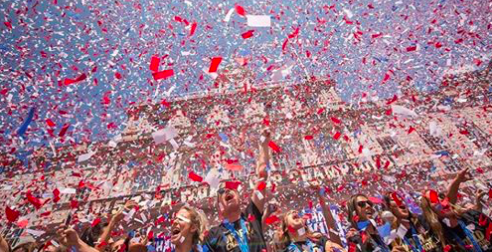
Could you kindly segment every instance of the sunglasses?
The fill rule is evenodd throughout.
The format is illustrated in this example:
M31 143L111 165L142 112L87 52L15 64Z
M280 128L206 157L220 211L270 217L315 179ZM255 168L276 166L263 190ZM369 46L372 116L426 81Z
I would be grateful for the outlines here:
M367 206L368 204L371 208L373 205L374 204L370 201L360 201L356 203L358 204L357 205L361 208L363 208Z
M221 189L218 189L217 193L219 194L217 195L221 195L227 192L227 190L223 188L219 188Z

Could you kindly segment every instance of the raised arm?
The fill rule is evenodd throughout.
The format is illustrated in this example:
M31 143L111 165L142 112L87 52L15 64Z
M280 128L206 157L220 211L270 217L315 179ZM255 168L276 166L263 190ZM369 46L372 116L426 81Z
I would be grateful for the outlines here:
M342 246L342 241L341 241L337 224L326 201L324 196L322 195L321 190L318 189L317 192L320 204L322 208L323 215L325 219L331 241L341 246Z
M470 176L468 172L468 168L466 168L458 173L451 183L448 188L447 195L446 195L450 203L455 204L456 204L457 200L458 193L461 183L465 182L471 179Z
M263 135L264 141L259 144L259 155L256 161L256 175L261 179L256 186L255 190L252 196L252 200L255 205L262 214L264 211L265 204L267 201L267 195L265 187L261 190L257 189L260 187L263 187L267 181L268 175L267 168L269 163L270 155L268 145L270 141L270 133L266 130Z
M70 248L75 247L76 251L81 252L98 252L98 250L90 246L84 242L80 239L77 233L74 229L69 228L67 229L59 229L58 233L60 237L60 243L68 248Z
M133 206L134 208L135 202L131 201L131 200L126 202L124 208L119 211L114 215L112 217L110 220L109 224L103 230L103 232L99 238L98 242L99 242L96 248L100 252L104 251L108 244L108 242L111 236L111 233L115 227L124 217L123 210L128 211L130 211Z
M10 252L10 247L9 245L2 235L0 235L0 252Z

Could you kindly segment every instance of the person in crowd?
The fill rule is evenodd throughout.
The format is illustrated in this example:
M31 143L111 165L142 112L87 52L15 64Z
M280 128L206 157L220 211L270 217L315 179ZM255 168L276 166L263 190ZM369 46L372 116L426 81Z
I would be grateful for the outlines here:
M90 246L96 248L99 252L105 251L107 247L113 245L110 241L111 237L111 233L113 232L115 227L121 222L125 216L124 212L128 212L137 205L133 200L128 200L123 207L123 208L118 211L111 217L109 222L103 223L99 223L96 225L90 227L83 232L80 239Z
M311 232L306 224L306 219L301 217L298 211L294 210L291 210L286 213L282 219L281 230L282 228L282 234L280 238L280 243L284 245L284 251L293 252L301 252L305 251L316 252L327 252L336 251L338 252L345 251L341 246L331 241L325 236L318 232Z
M70 249L74 249L79 252L98 252L98 250L93 247L89 246L88 244L81 240L78 234L74 229L70 228L66 228L63 226L58 230L59 240L60 244Z
M465 209L456 205L458 192L461 183L468 181L471 177L468 173L468 169L465 169L457 174L450 186L446 197L442 198L434 191L430 190L424 193L424 197L422 197L421 207L425 214L426 221L430 223L437 219L441 226L447 243L445 250L450 251L469 251L480 252L485 251L489 252L492 251L491 238L492 223L489 217L482 213L473 209Z
M202 244L204 240L204 236L207 230L207 220L204 214L194 208L187 206L183 206L177 213L171 227L171 242L175 247L175 252L202 252Z
M0 233L0 252L10 252L10 246L3 236Z
M370 251L374 251L378 250L383 252L387 252L391 251L395 252L406 251L402 246L394 246L391 248L385 243L383 238L379 235L376 222L373 218L376 212L373 207L373 203L369 200L367 196L363 194L356 194L351 196L351 197L347 203L348 219L351 224L353 229L349 230L347 237L349 245L349 249L363 252Z
M414 252L419 252L423 251L430 252L441 252L445 246L445 240L442 228L441 226L435 223L428 224L423 216L418 216L410 212L408 206L400 195L394 192L387 192L384 196L385 207L394 217L391 223L391 228L397 232L398 236L396 237L397 243L404 247L405 251Z
M282 251L291 252L301 252L305 251L316 252L341 252L346 250L341 245L341 240L338 234L335 221L328 206L321 193L318 194L324 217L330 234L330 238L318 232L312 232L308 227L306 223L306 219L301 217L298 211L294 210L288 211L282 218L279 237L278 236L279 242L284 249ZM317 188L314 189L318 192L322 192Z
M116 242L112 242L106 249L112 252L147 252L147 245L146 247L147 241L148 243L147 237L141 238L143 237L137 237L138 233L137 232L136 236L134 231L130 231L125 238L117 240Z
M264 134L265 139L260 145L260 154L257 160L256 173L260 180L257 187L253 193L249 203L243 213L241 210L241 197L236 186L229 186L225 182L225 188L218 189L217 198L217 203L219 210L219 214L223 219L221 224L212 228L209 233L206 239L206 245L209 250L216 252L255 252L266 251L267 248L264 236L262 224L262 217L267 196L264 188L267 177L267 167L269 159L269 152L268 145L270 141L270 133L266 132Z

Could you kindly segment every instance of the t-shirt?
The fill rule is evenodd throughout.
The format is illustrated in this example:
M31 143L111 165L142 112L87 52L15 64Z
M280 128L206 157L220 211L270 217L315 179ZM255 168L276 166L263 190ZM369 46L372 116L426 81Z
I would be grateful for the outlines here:
M349 249L350 251L350 247L354 247L357 252L381 251L389 251L389 247L385 244L382 238L377 234L369 234L364 231L361 231L360 234L355 235L349 238L348 241Z
M324 252L325 246L325 245L328 240L329 239L324 236L320 237L317 241L310 241L312 240L307 241L297 242L293 242L288 246L287 247L284 252Z
M241 218L233 223L227 223L237 231L235 232L238 236L244 233L241 222L245 224L247 231L247 238L249 250L251 252L266 252L266 244L262 230L262 214L253 202L250 202L245 212L241 214ZM212 228L209 233L206 239L206 244L209 250L213 252L241 252L239 244L233 233L227 227L226 223L223 223L218 226Z
M418 216L418 220L416 223L412 223L410 228L405 235L402 245L406 250L410 252L415 251L420 251L420 247L427 252L442 252L443 250L442 245L439 238L434 233L423 217L424 216Z
M478 211L474 210L469 210L463 214L459 220L463 223L466 228L472 233L474 239L478 244L484 252L492 252L491 238L487 239L487 229L491 229L491 219L484 214ZM464 229L459 225L452 228L443 223L444 234L448 242L452 243L456 251L459 249L463 250L462 248L458 248L458 245L460 245L460 239L467 246L470 247L464 251L473 251L473 245L472 241L468 238Z
M286 252L329 252L324 250L327 242L329 242L329 239L325 236L321 236L320 238L315 241L313 240L306 241L300 242L293 242L283 251ZM332 247L332 251L336 252L341 251L343 251L341 247L333 243Z

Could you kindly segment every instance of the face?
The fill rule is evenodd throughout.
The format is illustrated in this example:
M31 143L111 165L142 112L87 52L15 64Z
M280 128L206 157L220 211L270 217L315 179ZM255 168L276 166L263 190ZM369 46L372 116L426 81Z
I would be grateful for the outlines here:
M425 196L429 202L431 208L433 212L437 214L439 218L443 219L446 218L455 217L455 214L453 210L449 204L443 204L442 205L441 200L438 202L432 202L430 199L430 192L426 192Z
M305 220L299 215L298 211L293 210L295 211L290 211L286 214L285 219L286 225L296 230L297 230L304 227L305 225Z
M179 244L187 240L192 240L194 232L197 232L197 228L191 223L192 217L190 212L182 207L177 213L172 225L171 232L171 242L175 245Z
M224 212L229 212L240 211L240 200L239 193L235 190L226 189L221 192L219 192L219 204L221 204L223 209L221 210Z
M360 222L361 221L365 221L372 218L372 215L376 212L373 208L373 202L369 201L367 197L363 196L358 196L355 201L356 211L357 215L358 214Z
M392 199L390 201L390 206L389 206L391 211L395 217L401 219L405 219L409 218L410 214L408 207L406 205L403 200L398 196L396 196L399 200L401 203L399 207L396 202Z

